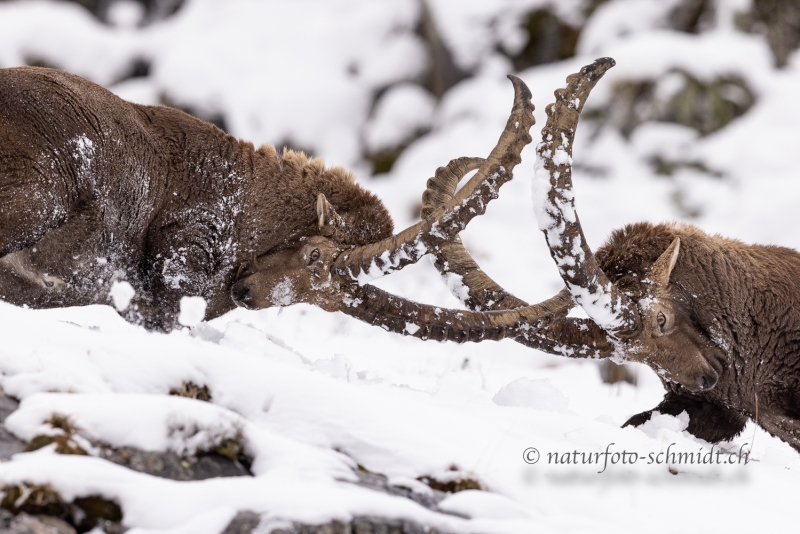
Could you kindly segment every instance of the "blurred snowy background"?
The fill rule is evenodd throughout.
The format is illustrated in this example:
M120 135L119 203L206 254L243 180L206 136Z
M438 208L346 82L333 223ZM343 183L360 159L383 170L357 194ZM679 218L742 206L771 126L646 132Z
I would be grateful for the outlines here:
M56 454L54 443L0 465L5 507L39 514L31 496L45 486L74 508L59 515L83 531L95 524L74 520L75 500L96 495L121 506L121 524L138 532L220 532L243 512L252 512L262 532L324 523L348 529L364 516L404 522L403 533L425 525L446 532L519 532L736 531L783 526L800 465L796 452L750 425L727 449L747 448L755 461L745 466L614 465L600 475L597 466L547 465L547 452L622 450L656 454L671 445L692 453L711 448L682 431L687 422L666 416L640 429L618 429L629 416L657 405L664 390L645 366L619 370L540 354L510 341L461 346L411 340L307 306L249 312L240 309L217 320L165 336L126 325L109 307L33 312L0 304L5 339L0 347L0 386L21 404L5 426L24 443L45 435L76 443L88 456ZM454 156L487 156L505 123L513 96L506 74L515 72L529 85L537 108L534 145L548 104L568 74L603 55L618 61L588 100L574 150L577 205L590 244L596 249L612 229L634 221L682 220L740 240L800 247L798 124L800 120L800 2L794 0L129 0L0 1L0 66L37 65L65 69L101 84L130 101L179 107L244 139L300 149L358 172L360 183L385 200L399 229L417 220L426 179ZM534 154L532 144L499 199L461 237L489 275L521 298L539 302L562 287L535 221L529 196ZM102 458L104 450L169 451L190 459L219 447L234 438L247 474L198 482L174 482L117 466ZM386 289L420 301L451 307L459 306L428 261L378 282ZM211 403L167 396L188 382L205 387ZM544 459L527 466L521 458L526 448L537 447ZM726 514L732 502L747 505Z

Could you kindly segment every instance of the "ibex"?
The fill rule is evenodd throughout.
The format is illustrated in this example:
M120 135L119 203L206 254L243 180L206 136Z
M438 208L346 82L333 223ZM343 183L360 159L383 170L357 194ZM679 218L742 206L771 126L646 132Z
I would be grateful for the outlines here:
M734 438L750 419L800 451L800 311L800 291L800 254L787 248L744 244L734 240L708 235L688 224L633 224L615 232L594 255L585 239L575 208L571 177L572 145L580 113L591 89L614 62L604 57L568 78L567 88L556 90L556 102L547 108L548 119L538 150L535 195L537 217L566 288L543 303L530 305L509 294L482 272L456 237L426 243L443 275L459 277L469 294L459 293L472 312L417 304L388 295L368 285L347 290L349 297L342 299L340 283L313 290L314 298L328 300L334 307L395 332L418 337L459 342L509 338L550 353L572 357L605 358L646 363L659 374L667 391L664 401L652 410L631 417L625 426L645 423L654 411L674 415L686 412L690 417L688 431L712 443ZM254 274L234 285L256 307L276 304L269 296L286 276L276 265L296 261L295 275L302 276L307 249L300 249L263 257ZM423 198L423 222L433 220L456 199L455 186L466 173L498 161L497 148L487 160L461 158L438 170ZM313 246L325 266L321 272L341 274L347 270L339 263L350 255L322 242ZM533 123L525 88L517 81L518 94L509 124L527 130ZM522 136L513 153L507 151L499 168L508 171L518 159ZM565 316L575 302L587 312L589 320Z

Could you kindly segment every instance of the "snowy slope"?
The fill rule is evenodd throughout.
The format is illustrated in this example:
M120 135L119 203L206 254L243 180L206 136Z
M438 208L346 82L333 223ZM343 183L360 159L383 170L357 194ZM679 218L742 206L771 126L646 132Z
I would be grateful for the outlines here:
M750 531L782 527L791 513L800 455L752 425L724 450L749 452L750 463L690 466L647 462L668 450L706 454L712 447L684 432L686 420L663 416L638 429L618 428L629 416L657 405L664 390L648 367L636 367L637 385L603 385L595 362L560 359L508 341L460 346L408 339L306 305L252 312L238 310L209 323L163 336L126 324L110 306L32 312L0 303L5 335L0 350L0 387L22 402L5 426L23 441L55 431L47 422L54 413L67 416L86 441L182 453L207 450L229 437L243 440L255 476L180 483L134 472L97 458L60 455L47 447L0 464L1 484L48 483L66 499L95 494L118 501L131 532L221 532L239 510L263 514L265 528L293 521L315 523L366 515L407 519L448 532L601 532ZM360 181L384 199L399 228L414 222L426 180L452 157L487 155L503 127L511 104L510 60L497 53L497 42L513 47L517 20L542 1L429 2L458 66L475 72L438 100L414 83L427 67L424 45L414 31L420 7L416 1L189 1L175 16L145 28L109 28L73 4L37 1L0 3L0 67L37 60L84 75L131 99L152 104L164 97L202 113L222 114L231 133L256 142L289 143L361 172ZM532 90L538 124L564 77L599 56L613 56L618 64L596 87L586 111L612 107L618 84L652 81L667 94L678 70L703 81L736 75L752 90L756 101L745 114L708 136L674 123L647 121L626 137L612 126L587 122L579 129L575 148L577 205L591 246L598 247L612 229L633 221L688 220L704 229L747 241L800 247L796 142L800 113L800 56L794 54L784 70L776 70L764 38L736 30L732 19L747 1L719 2L713 26L698 35L671 31L662 22L675 1L613 0L599 8L585 26L575 58L518 72ZM512 181L462 237L475 258L493 277L521 298L538 302L562 287L533 216L530 190L535 152L528 146ZM412 501L354 485L360 467L421 494L431 491L419 478L478 480L484 489L450 493L434 512ZM458 305L427 259L377 283L409 298L451 307ZM431 129L405 150L389 173L370 178L363 148L396 142L414 129ZM636 464L553 465L550 454L606 452L636 452ZM209 387L212 403L168 396L185 381ZM681 167L669 177L655 172L653 157L701 164ZM124 79L133 61L144 58L152 64L148 77ZM562 2L563 16L579 18L577 2ZM526 465L522 455L531 447L540 451L539 462Z

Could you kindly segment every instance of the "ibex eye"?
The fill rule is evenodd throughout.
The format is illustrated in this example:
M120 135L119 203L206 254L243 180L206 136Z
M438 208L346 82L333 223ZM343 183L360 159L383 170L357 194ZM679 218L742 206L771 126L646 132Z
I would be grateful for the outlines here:
M661 331L663 332L665 326L667 321L665 316L663 312L659 311L657 317L657 324Z
M320 256L320 252L319 249L315 249L311 252L310 256L309 265L318 260Z

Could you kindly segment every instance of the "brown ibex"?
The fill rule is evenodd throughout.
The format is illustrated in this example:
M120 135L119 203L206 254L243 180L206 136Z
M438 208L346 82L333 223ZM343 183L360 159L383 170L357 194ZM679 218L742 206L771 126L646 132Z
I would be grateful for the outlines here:
M800 451L800 293L796 288L800 275L800 253L783 247L754 245L707 234L690 224L633 224L614 232L594 256L585 239L574 206L571 177L572 144L578 119L590 90L614 62L604 57L568 78L567 88L556 91L556 102L548 108L548 120L538 152L538 166L534 189L538 218L559 271L571 294L601 330L592 341L601 348L596 355L646 363L658 373L668 393L656 409L631 417L625 425L639 425L648 420L654 410L673 415L688 413L690 433L710 442L729 440L741 432L749 419Z
M451 310L408 302L367 286L348 288L349 298L333 297L334 307L392 331L423 338L447 339L459 342L511 337L522 343L555 354L573 357L605 358L646 363L659 374L668 393L655 409L632 417L625 425L640 425L648 420L654 410L675 416L685 411L690 417L688 431L712 443L730 439L740 433L749 419L800 451L800 297L796 286L800 276L800 254L788 248L754 245L707 234L689 224L633 224L612 233L610 240L593 254L584 237L574 206L571 177L572 145L580 113L592 87L615 62L605 57L568 78L567 88L556 90L556 102L547 108L548 119L538 153L535 191L537 218L566 287L559 295L540 304L530 305L507 293L478 268L456 236L426 245L436 256L435 266L446 276L459 276L469 293L463 302L474 311ZM495 153L487 160L461 158L438 170L424 195L423 216L434 220L444 207L452 205L458 181L468 172L497 160ZM253 287L261 295L276 284L276 258L263 257L264 270L238 285ZM335 246L321 253L327 263L324 272L338 273ZM590 319L566 317L574 302L582 306ZM270 305L269 300L254 300L259 305Z

